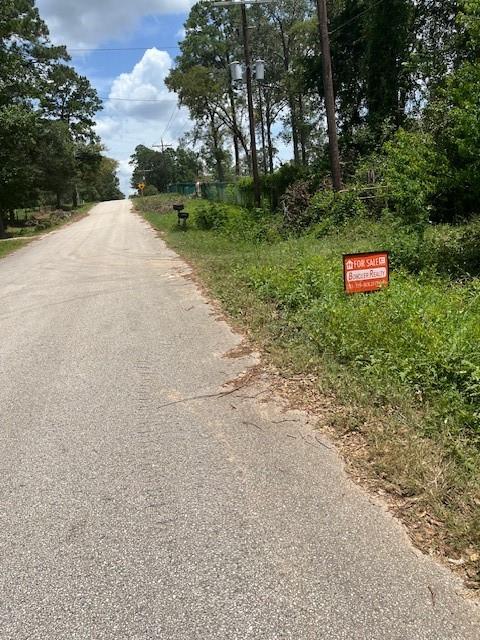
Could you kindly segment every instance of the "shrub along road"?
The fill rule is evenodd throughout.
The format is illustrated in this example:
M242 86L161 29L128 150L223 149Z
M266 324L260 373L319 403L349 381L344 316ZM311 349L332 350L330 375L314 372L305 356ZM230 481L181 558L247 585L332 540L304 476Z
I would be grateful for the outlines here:
M0 504L2 598L0 602L0 627L5 638L77 638L260 639L471 640L478 638L480 616L477 607L462 596L460 582L445 569L414 551L399 524L348 479L334 450L316 443L307 420L296 412L283 413L277 402L261 403L254 399L262 387L249 388L241 374L255 363L253 356L229 359L223 356L242 342L216 315L187 276L189 268L122 202L97 205L90 216L6 258L0 264L1 326L0 367Z

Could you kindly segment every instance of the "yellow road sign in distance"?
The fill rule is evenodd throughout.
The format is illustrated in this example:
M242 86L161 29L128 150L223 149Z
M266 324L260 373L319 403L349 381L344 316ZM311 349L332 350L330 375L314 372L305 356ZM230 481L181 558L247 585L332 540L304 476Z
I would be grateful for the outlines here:
M144 190L146 186L145 183L139 183L138 185L138 189L142 191Z

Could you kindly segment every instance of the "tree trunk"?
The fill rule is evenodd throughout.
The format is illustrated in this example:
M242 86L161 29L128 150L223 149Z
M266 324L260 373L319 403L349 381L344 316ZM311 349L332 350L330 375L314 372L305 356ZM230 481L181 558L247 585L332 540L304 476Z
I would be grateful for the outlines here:
M288 95L288 101L291 117L292 139L295 165L300 163L299 145L295 103L295 98L293 94L289 92ZM283 52L283 61L285 72L288 75L290 71L290 55L288 39L282 21L278 19L278 24L280 32Z
M300 134L300 140L302 163L304 166L308 166L307 144L306 142L304 114L304 107L303 98L300 93L298 102L299 106Z
M289 101L291 117L292 139L293 148L294 156L294 161L296 165L300 164L299 140L298 135L297 120L295 104L295 99L291 94L289 97Z
M4 215L2 211L0 211L0 238L5 236L5 232Z
M233 139L235 162L235 173L237 177L240 176L241 169L240 168L240 157L239 140L236 131L238 128L238 124L236 112L235 98L230 81L229 93L229 97L232 115L233 133Z
M266 175L268 171L267 164L266 139L265 122L263 104L263 90L261 86L259 86L259 99L260 121L261 132L262 146L262 162L264 175Z
M217 181L224 182L225 177L222 159L222 150L219 143L219 139L218 130L215 124L215 120L212 114L211 121L211 132L214 150L214 155L216 166Z
M269 170L272 175L274 172L274 154L272 136L272 117L270 99L267 93L266 106L266 128L267 138L268 154Z
M234 150L235 164L235 174L238 178L239 177L241 172L240 161L240 150L239 141L237 136L236 133L233 137Z

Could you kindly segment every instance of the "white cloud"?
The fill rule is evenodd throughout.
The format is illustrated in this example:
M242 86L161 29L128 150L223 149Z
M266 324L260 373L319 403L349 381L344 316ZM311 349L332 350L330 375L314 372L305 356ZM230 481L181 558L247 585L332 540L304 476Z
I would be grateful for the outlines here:
M108 107L119 114L136 117L145 120L157 120L162 118L177 101L176 95L170 93L165 85L165 80L173 64L172 58L166 52L153 48L146 51L140 62L136 64L131 73L123 73L114 80L110 93Z
M89 47L95 47L106 41L124 36L133 31L143 17L170 14L179 14L188 12L195 0L137 0L133 2L125 0L36 0L41 14L48 25L54 42L65 44L72 48Z
M162 136L165 143L176 144L178 140L191 126L186 109L178 109L176 95L169 93L164 81L174 63L168 53L153 48L146 51L142 58L129 73L123 73L114 79L104 110L97 119L97 130L107 148L106 153L120 162L120 175L123 191L130 192L129 183L131 172L128 161L136 146L140 144L150 147L161 142Z

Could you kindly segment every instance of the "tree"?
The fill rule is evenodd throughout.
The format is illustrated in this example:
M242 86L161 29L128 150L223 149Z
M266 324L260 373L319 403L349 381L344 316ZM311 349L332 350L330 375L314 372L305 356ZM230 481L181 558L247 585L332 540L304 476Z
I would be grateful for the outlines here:
M426 113L426 123L435 137L437 146L448 159L450 167L444 182L439 205L441 219L448 220L467 217L478 212L478 204L480 197L480 64L478 55L480 50L480 0L464 0L461 4L457 19L459 30L463 36L463 51L460 56L463 61L436 89Z
M30 103L33 98L39 97L41 84L53 63L61 59L68 60L68 56L65 47L55 47L50 43L48 28L41 18L33 0L2 0L0 7L0 106L17 102Z
M132 188L137 189L139 184L143 183L153 186L160 192L165 192L170 183L196 182L201 168L197 155L192 151L182 146L177 149L167 149L161 152L150 149L142 145L138 145L129 163L134 167L131 184Z
M74 138L82 141L96 139L93 131L96 113L102 109L102 103L96 91L91 85L87 78L79 75L72 67L64 64L56 64L49 71L46 79L42 84L42 94L40 98L40 110L45 117L59 120L66 123L70 129Z
M217 179L224 180L225 170L221 162L224 152L219 145L225 131L231 135L234 150L236 174L240 175L240 148L249 157L249 148L248 137L244 131L243 118L245 111L245 99L234 91L230 71L230 63L241 58L241 44L238 31L238 15L235 8L225 8L215 7L209 3L197 3L192 9L185 25L186 36L180 44L181 54L177 59L177 67L167 79L167 86L179 95L180 102L188 107L195 121L199 124L198 133L203 135L207 148L212 146L217 157L216 166Z
M111 201L124 199L124 195L120 189L120 185L117 173L119 167L118 162L105 156L101 156L100 161L96 168L95 174L88 179L85 183L80 185L80 192L83 199L89 201Z
M75 147L68 125L62 121L51 121L42 119L37 144L37 184L40 190L54 193L57 208L61 207L63 198L67 193L71 193L76 172Z
M32 161L37 155L37 145L40 123L37 115L32 112L29 108L22 105L0 106L0 237L4 234L4 230L7 214L15 208L30 205L35 201L37 191L35 181L35 177L32 171Z

